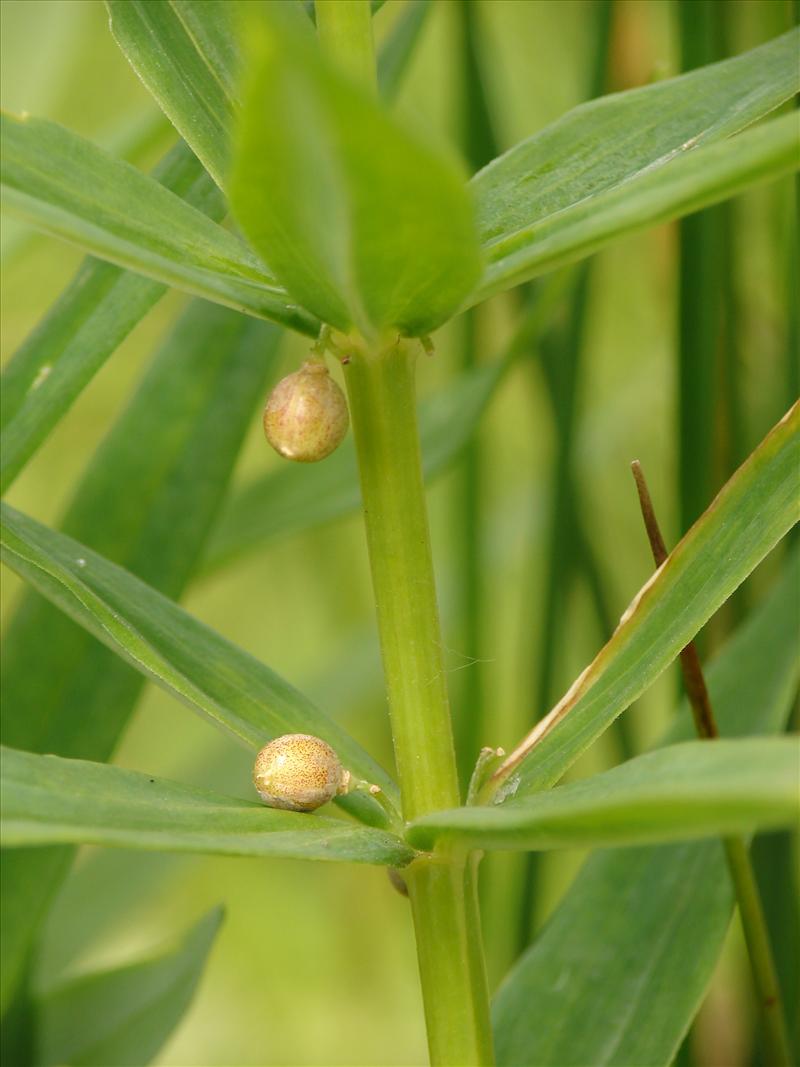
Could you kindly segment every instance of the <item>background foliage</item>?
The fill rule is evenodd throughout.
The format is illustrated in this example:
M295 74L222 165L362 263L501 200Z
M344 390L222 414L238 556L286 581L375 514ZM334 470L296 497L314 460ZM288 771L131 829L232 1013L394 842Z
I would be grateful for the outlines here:
M475 544L465 536L464 465L456 467L432 488L433 538L456 711L483 693L492 732L478 743L511 745L529 724L529 710L558 695L596 650L651 567L627 467L634 455L643 461L671 544L787 407L797 391L790 270L798 264L786 219L792 209L792 182L785 179L703 216L705 231L683 237L706 257L679 257L676 226L656 228L619 242L596 258L582 290L585 311L580 364L566 382L558 364L559 329L552 330L542 347L543 362L522 358L502 380L480 432L480 524ZM227 911L198 998L156 1063L416 1063L425 1055L412 935L403 900L389 889L384 871L362 867L86 850L54 905L38 968L42 987L94 965L120 962L159 945L224 900ZM192 613L271 664L390 765L362 530L353 516L289 538L290 522L262 550L215 567L193 583L183 601ZM3 3L3 107L56 120L148 169L170 143L170 132L113 42L101 3ZM591 2L496 2L471 5L492 122L501 149L531 134L587 97L595 41ZM137 327L64 419L11 490L9 503L51 525L58 524L92 453L114 422L187 298L173 292ZM690 5L724 14L686 26L680 5L624 1L616 7L607 89L630 88L676 73L687 60L680 34L706 42L691 66L755 46L787 28L787 5L779 1ZM249 798L249 757L226 737L188 716L165 694L149 685L113 762L220 792ZM522 856L498 855L487 860L484 902L491 981L496 984L533 928L538 930L584 856L572 850L538 859L534 877ZM418 124L473 153L477 122L464 131L461 79L461 16L458 4L436 4L399 95L398 106ZM4 352L10 356L72 276L81 253L8 221L4 225ZM734 926L688 1054L701 1063L749 1063L754 1041L740 937ZM621 745L637 751L656 741L675 703L677 680L671 670L625 715L625 731L604 735L570 771L575 778L616 762ZM718 308L724 306L735 327L715 361L694 360L681 339L677 310L680 291L709 293L690 330L716 336ZM779 549L708 628L708 652L771 586L780 562ZM437 337L437 357L421 366L420 388L433 395L463 361L464 325L458 320ZM471 341L478 363L500 355L512 329L513 301L502 297L489 307ZM279 469L253 417L234 477L238 485ZM597 567L573 573L558 528L569 515L581 515ZM480 575L470 593L481 600L480 622L459 589L472 552L480 553ZM773 886L786 856L785 839L769 839L763 846ZM146 565L148 537L157 537L157 523L133 546L99 547L118 559L131 552ZM282 346L269 376L295 365L305 346L298 338ZM122 441L137 464L149 432L135 425ZM212 397L214 369L202 347L217 336L204 327L197 342ZM18 582L4 574L4 613L19 602ZM375 19L376 32L385 35L398 14L391 2ZM531 930L519 931L516 914L527 892ZM711 363L714 377L680 388L694 372ZM92 525L72 509L73 534Z

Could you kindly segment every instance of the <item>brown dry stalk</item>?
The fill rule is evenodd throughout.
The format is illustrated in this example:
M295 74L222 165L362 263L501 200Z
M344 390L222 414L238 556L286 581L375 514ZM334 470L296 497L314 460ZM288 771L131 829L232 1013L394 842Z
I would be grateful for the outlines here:
M715 738L719 735L700 661L694 642L690 642L680 653L680 659L686 691L692 710L698 735L704 738ZM631 466L636 485L643 517L655 564L658 568L666 559L668 554L653 507L652 501L639 460L634 460Z

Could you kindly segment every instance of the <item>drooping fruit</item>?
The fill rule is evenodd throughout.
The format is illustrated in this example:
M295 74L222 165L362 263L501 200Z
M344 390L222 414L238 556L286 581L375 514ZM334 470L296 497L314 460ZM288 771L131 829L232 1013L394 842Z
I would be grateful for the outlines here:
M275 387L269 397L263 413L263 426L268 441L280 455L297 462L314 462L325 458L337 448L346 434L350 422L345 396L338 384L332 379L325 364L319 360L309 360L297 371L282 379Z

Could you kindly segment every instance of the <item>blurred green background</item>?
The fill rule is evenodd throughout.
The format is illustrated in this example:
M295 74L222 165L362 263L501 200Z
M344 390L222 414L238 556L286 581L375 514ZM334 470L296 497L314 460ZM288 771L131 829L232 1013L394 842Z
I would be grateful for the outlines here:
M169 856L85 849L48 922L39 982L143 953L221 900L228 912L195 1003L156 1061L162 1065L261 1064L419 1064L427 1059L408 903L391 889L384 871L346 866ZM535 352L507 375L481 428L478 539L481 554L478 627L464 621L464 464L439 480L429 493L454 713L482 693L485 726L478 743L510 746L545 709L538 694L562 692L604 641L585 584L559 582L555 650L547 654L550 621L542 612L553 554L549 538L558 434L550 393ZM642 460L669 542L681 534L678 385L679 230L671 225L619 242L592 261L573 445L574 498L591 536L608 609L617 619L652 568L627 464ZM184 601L189 610L293 681L390 766L391 756L362 530L356 517L264 548L194 585ZM792 185L787 181L741 197L726 211L727 255L720 244L716 256L727 272L737 342L715 357L713 446L709 460L697 458L712 493L788 407L796 370L791 344L790 285ZM100 0L5 0L2 4L2 106L54 119L141 166L150 166L173 136L116 47ZM475 0L472 7L491 117L502 149L529 135L587 97L596 23L594 0ZM8 501L46 523L56 524L86 463L117 415L185 298L172 292L140 325L96 377L14 485ZM114 759L119 765L250 797L250 755L150 686ZM464 130L461 4L439 0L429 18L396 106L458 153ZM9 357L74 274L82 254L6 219L3 230L3 359ZM608 90L626 89L681 70L681 9L669 0L620 0L615 5ZM749 993L738 931L734 929L692 1044L698 1063L748 1063L751 1032ZM483 866L490 979L495 986L516 953L525 868L522 857L494 857ZM788 28L790 5L780 0L716 0L719 56L751 48ZM678 680L671 671L625 716L636 749L656 737L675 704ZM541 924L583 856L563 852L538 864L531 929ZM463 326L457 321L436 336L437 357L420 363L420 392L446 385L462 363ZM495 300L476 321L478 360L498 357L514 324L514 295ZM255 421L234 477L241 484L277 463ZM768 560L706 637L711 647L768 583L776 562ZM619 759L618 736L609 733L574 770L576 776ZM378 38L386 34L403 5L390 0L374 20ZM20 583L4 573L3 618L15 610ZM283 346L283 367L296 367L305 345L291 338Z

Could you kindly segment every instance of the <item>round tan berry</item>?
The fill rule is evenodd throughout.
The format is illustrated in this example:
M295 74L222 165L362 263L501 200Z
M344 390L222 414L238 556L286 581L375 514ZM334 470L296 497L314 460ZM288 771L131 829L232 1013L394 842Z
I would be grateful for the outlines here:
M263 415L263 426L268 441L278 453L288 459L300 462L314 462L325 458L337 448L346 434L349 422L346 399L340 387L331 377L326 366L320 360L309 360L296 372L282 379L275 387L269 397Z
M312 735L302 734L289 734L276 738L260 750L256 759L253 774L254 785L260 797L267 806L305 812L312 811L333 799L336 795L346 793L351 775L343 769L336 753L326 742Z

